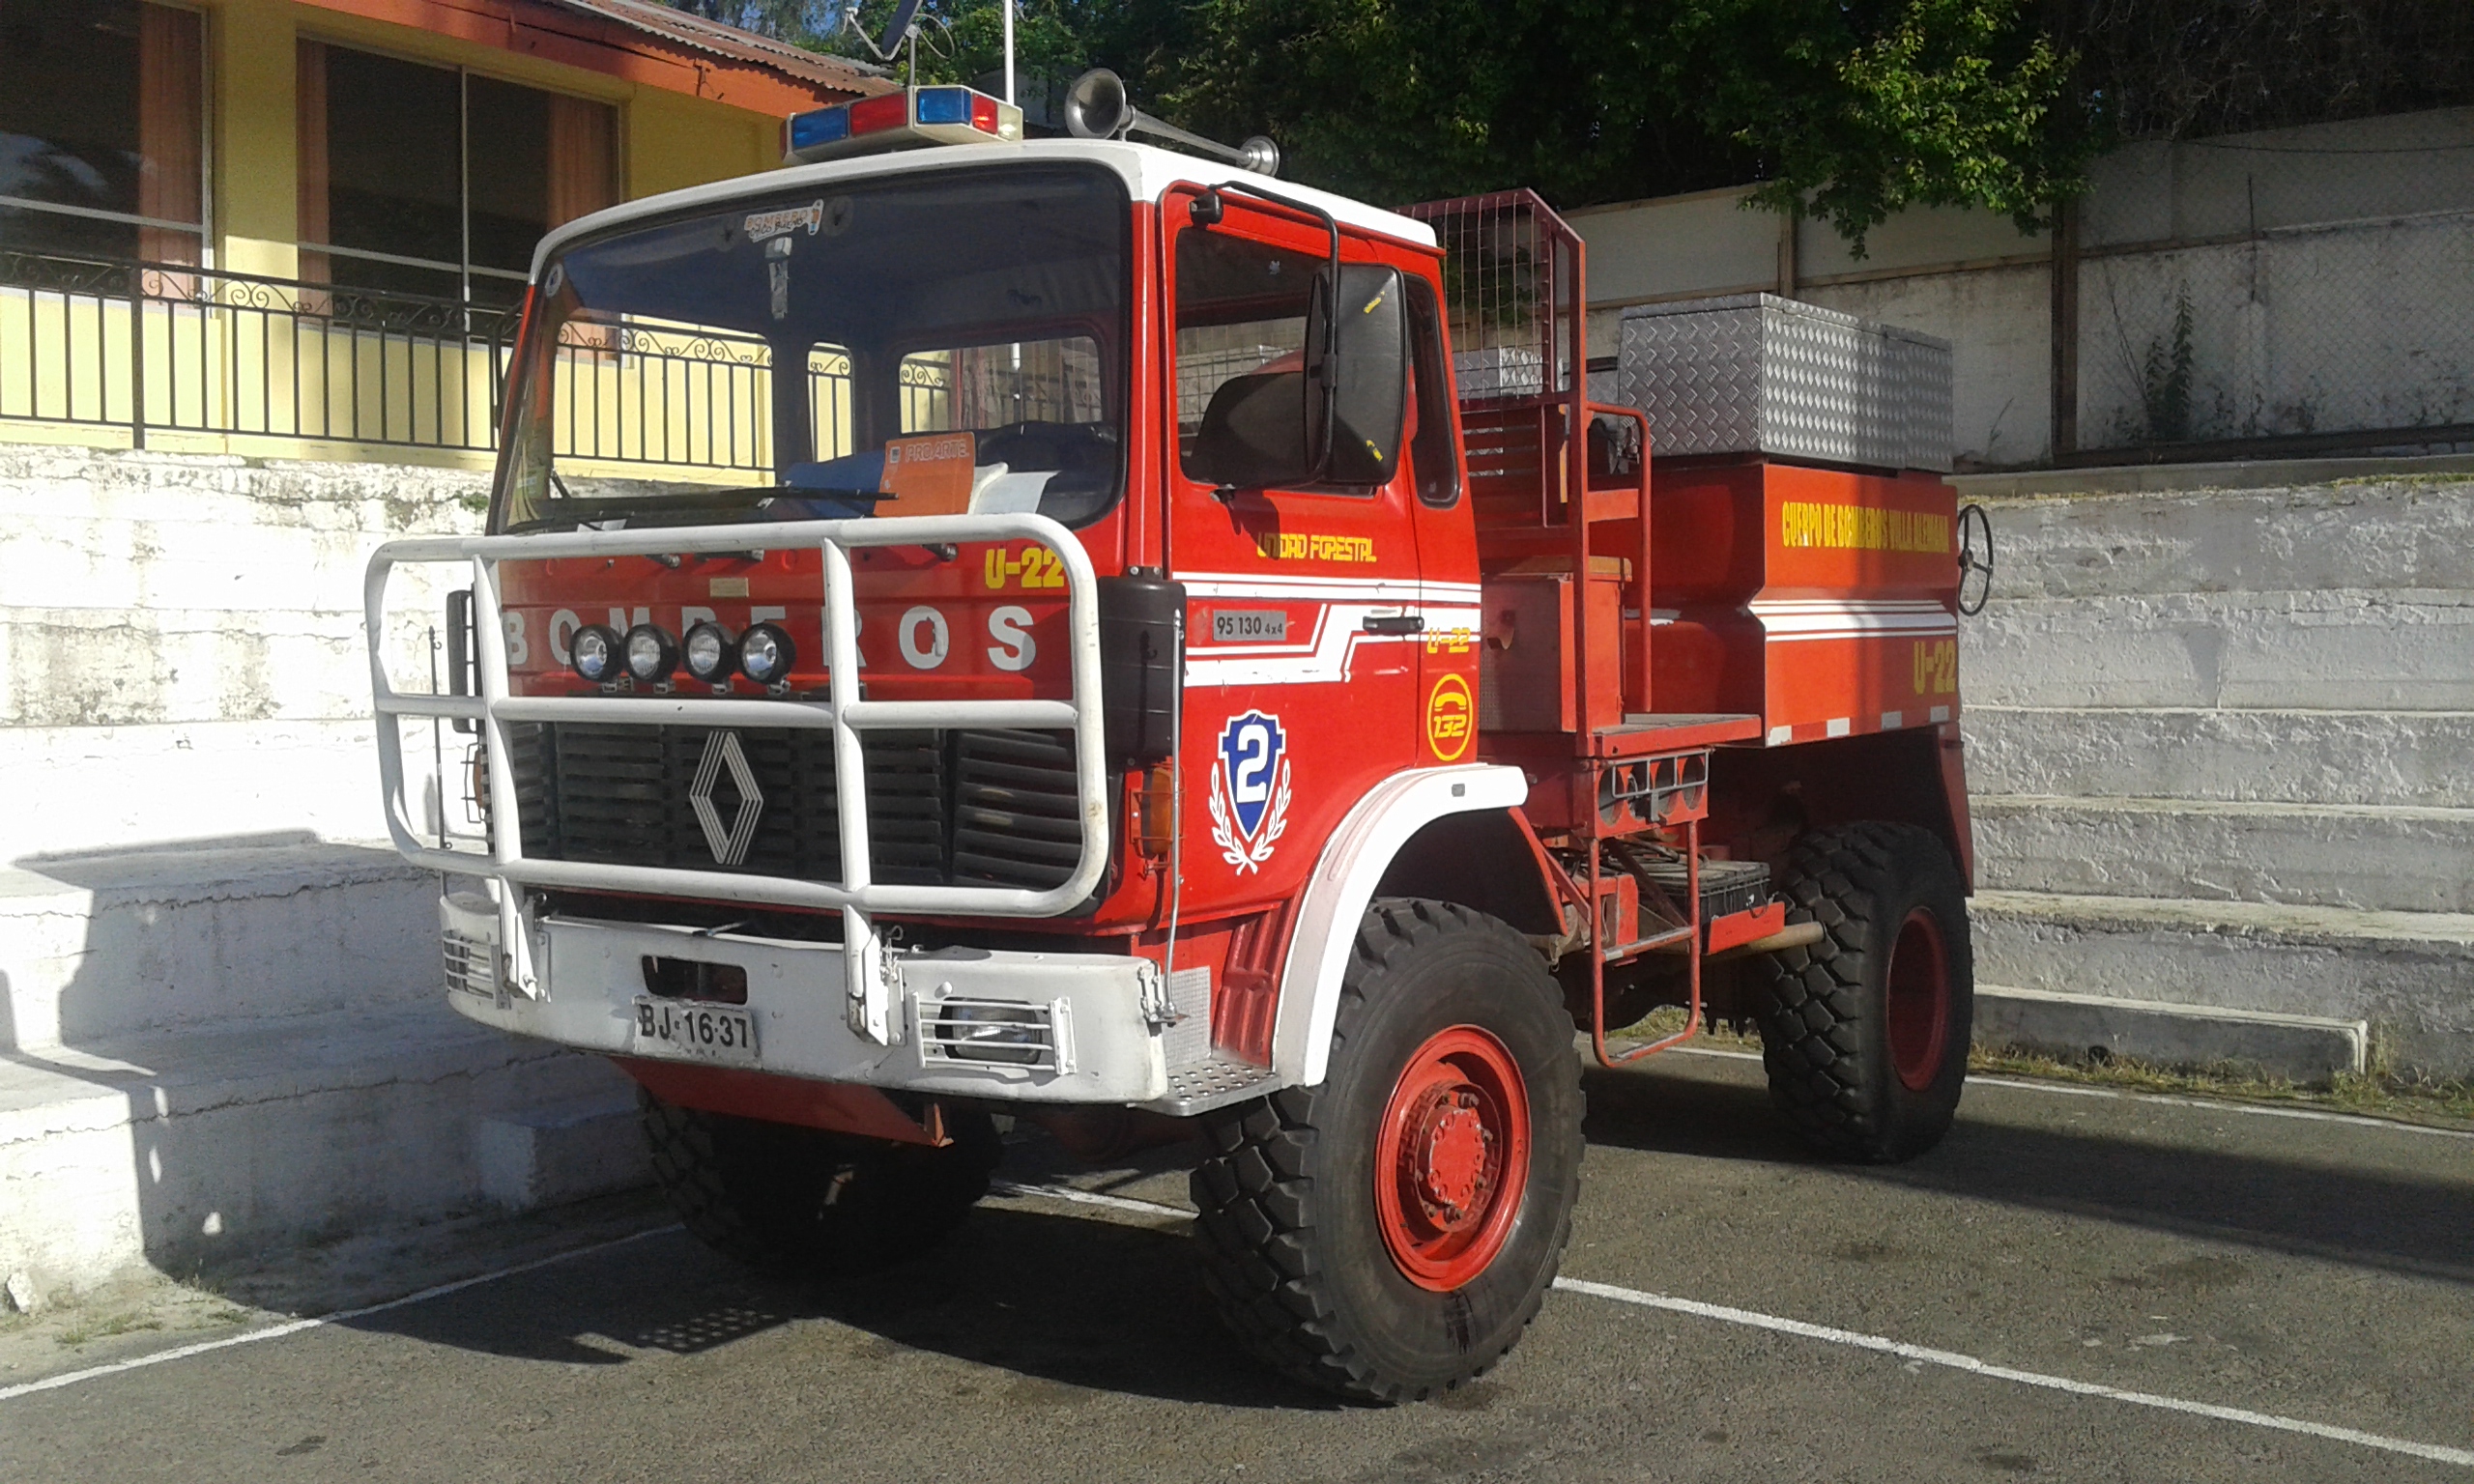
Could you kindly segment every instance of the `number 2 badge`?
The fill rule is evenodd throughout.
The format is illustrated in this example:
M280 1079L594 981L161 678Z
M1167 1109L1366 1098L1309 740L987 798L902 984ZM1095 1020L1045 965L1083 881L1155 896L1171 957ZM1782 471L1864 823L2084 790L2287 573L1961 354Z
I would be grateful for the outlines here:
M1210 802L1214 842L1239 875L1257 870L1270 858L1276 842L1284 831L1291 793L1291 769L1285 754L1285 734L1279 718L1253 710L1229 719L1220 736L1212 776Z

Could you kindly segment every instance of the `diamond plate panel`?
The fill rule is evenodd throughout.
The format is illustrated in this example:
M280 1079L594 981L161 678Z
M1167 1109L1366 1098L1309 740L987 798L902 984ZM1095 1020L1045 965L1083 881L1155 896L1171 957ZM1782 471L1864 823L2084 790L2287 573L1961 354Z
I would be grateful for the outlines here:
M1945 341L1763 293L1626 309L1619 341L1616 400L1643 409L1651 420L1654 451L1666 455L1756 452L1821 462L1946 471L1951 465L1949 348Z
M1453 357L1453 375L1460 400L1481 400L1539 395L1544 390L1543 357L1538 349L1529 347L1497 347L1456 352Z

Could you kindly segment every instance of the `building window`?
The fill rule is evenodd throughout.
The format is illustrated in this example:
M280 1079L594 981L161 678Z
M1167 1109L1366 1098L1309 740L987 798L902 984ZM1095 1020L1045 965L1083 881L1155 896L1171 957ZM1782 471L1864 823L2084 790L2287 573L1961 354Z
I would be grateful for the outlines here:
M348 287L506 304L520 300L534 246L547 230L617 201L616 109L596 102L509 83L489 76L303 41L299 57L300 223L303 278Z
M0 0L0 247L52 253L191 264L202 262L206 200L201 125L204 53L200 16L194 12L134 0Z

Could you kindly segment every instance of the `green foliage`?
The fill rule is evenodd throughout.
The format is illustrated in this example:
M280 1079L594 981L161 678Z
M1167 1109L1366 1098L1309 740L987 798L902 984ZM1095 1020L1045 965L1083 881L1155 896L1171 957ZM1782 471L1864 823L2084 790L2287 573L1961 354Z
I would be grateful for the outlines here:
M2094 137L2070 81L2070 58L2044 36L2017 0L1023 0L1018 23L1018 68L1063 77L1094 63L1118 69L1143 106L1196 131L1230 139L1267 131L1283 146L1291 177L1379 201L1399 202L1524 185L1568 207L1764 180L1756 205L1822 216L1856 243L1893 212L1916 204L1975 205L2034 224L2053 201L2074 194ZM998 0L929 0L923 79L966 80L1000 67ZM796 31L835 8L821 0L680 0L700 11L765 12L783 35L864 56L855 37L816 38ZM873 35L894 0L863 0L858 16Z
M1862 253L1865 233L1900 209L1919 205L1972 206L2010 215L2025 230L2042 227L2051 203L2078 193L2091 139L2068 104L2068 60L2022 16L2020 0L1911 0L1864 9L1824 0L1699 0L1677 17L1679 48L1664 79L1681 90L1695 76L1709 80L1701 120L1761 157L1768 166L1757 205L1824 216Z
M2052 201L2075 194L2093 138L2071 90L2068 59L2034 26L2019 0L1671 0L1655 8L1603 0L1202 0L1179 17L1187 32L1145 79L1165 112L1190 125L1231 134L1268 128L1293 156L1300 177L1383 199L1409 199L1527 184L1565 207L1763 180L1755 205L1823 216L1861 249L1865 233L1904 206L1976 205L2037 226Z
M2169 333L2150 342L2143 360L2141 388L2147 442L2180 442L2193 437L2193 308L2187 288L2178 297L2175 315Z

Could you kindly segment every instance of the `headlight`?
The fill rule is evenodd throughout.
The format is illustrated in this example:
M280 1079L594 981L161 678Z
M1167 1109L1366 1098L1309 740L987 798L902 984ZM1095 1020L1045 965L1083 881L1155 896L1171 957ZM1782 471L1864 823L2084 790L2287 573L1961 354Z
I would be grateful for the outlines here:
M795 643L786 630L770 621L752 626L737 642L737 659L741 671L752 682L768 687L785 681L795 666L797 657Z
M735 657L735 645L728 632L715 622L700 621L687 631L681 643L680 650L685 669L696 680L710 683L726 681Z
M946 1002L943 1022L936 1028L946 1055L954 1059L1032 1067L1052 1056L1053 1034L1047 1022L1047 1007L981 1002Z
M623 642L624 661L627 671L638 684L651 685L668 679L676 668L678 656L676 642L666 632L654 624L639 624L627 632Z
M570 643L570 665L574 671L587 681L597 684L612 679L621 643L619 637L613 629L602 625L590 625L576 631Z

